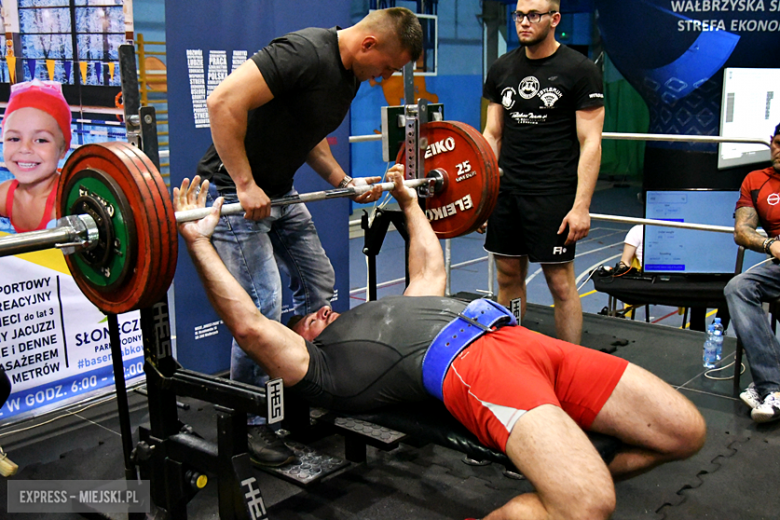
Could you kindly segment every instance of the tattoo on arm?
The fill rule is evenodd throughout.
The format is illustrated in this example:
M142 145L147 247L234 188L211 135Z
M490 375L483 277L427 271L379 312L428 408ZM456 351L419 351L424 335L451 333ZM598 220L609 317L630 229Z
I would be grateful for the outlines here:
M736 243L754 251L763 252L763 244L765 237L761 235L756 231L760 223L759 217L755 209L750 207L741 207L736 210L734 238Z

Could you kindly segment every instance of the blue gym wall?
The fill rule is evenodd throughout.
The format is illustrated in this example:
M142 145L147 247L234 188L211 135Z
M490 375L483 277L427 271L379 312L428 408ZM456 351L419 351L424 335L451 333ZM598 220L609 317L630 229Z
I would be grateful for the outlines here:
M349 2L319 2L315 0L233 0L229 2L216 2L209 0L166 0L165 7L168 77L168 98L170 138L171 185L178 185L183 177L193 177L198 161L211 142L209 128L196 128L193 110L193 96L190 89L187 50L202 50L206 82L209 76L209 54L211 50L227 51L228 71L230 71L233 51L247 51L250 56L277 36L309 26L329 27L350 25ZM231 337L210 306L184 247L181 243L181 249L175 282L175 305L178 360L187 368L213 374L228 368ZM343 311L349 307L348 199L308 204L326 251L336 270L337 299L333 303L334 310ZM349 172L349 120L329 137L334 157ZM304 166L295 177L295 186L300 192L321 190L331 188L308 168ZM285 293L285 308L289 307L289 293Z

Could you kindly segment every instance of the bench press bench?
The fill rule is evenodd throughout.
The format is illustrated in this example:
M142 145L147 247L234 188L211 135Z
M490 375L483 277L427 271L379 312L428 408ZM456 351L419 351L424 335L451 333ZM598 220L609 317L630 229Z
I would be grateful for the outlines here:
M484 446L478 439L450 414L440 401L432 398L422 402L388 406L373 411L357 414L345 414L316 409L311 410L311 417L317 421L329 424L345 438L345 456L349 461L358 463L366 461L366 446L370 445L388 451L395 448L402 441L415 445L434 444L461 452L471 459L478 461L488 461L500 464L510 471L518 472L507 455L497 450ZM587 432L588 436L605 462L609 464L621 448L622 442L613 437L593 432Z

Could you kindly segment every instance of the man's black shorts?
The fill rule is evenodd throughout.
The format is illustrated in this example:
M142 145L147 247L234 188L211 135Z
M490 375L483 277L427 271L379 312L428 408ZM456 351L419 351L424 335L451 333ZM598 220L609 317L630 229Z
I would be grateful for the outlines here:
M528 256L531 262L544 263L561 263L573 261L575 254L575 244L564 245L568 234L568 227L558 236L557 231L563 219L573 206L575 194L521 195L501 193L495 209L489 219L484 249L487 251L501 256Z

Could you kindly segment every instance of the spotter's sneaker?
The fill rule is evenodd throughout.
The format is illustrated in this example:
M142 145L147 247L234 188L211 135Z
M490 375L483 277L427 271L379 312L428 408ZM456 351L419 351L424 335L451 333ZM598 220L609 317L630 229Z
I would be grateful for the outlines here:
M766 396L761 404L751 411L751 418L758 423L765 423L780 419L780 392L773 392Z
M741 400L748 406L752 409L754 409L761 405L761 400L759 395L755 388L755 384L751 382L749 385L740 395Z

